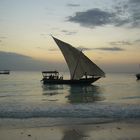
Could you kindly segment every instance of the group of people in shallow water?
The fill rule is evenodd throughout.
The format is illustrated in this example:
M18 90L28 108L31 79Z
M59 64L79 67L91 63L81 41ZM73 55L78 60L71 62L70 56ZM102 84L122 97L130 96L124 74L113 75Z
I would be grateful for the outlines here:
M49 75L48 79L51 80L59 80L57 79L62 80L63 80L63 76L60 76L60 78L57 74L57 76L55 75L51 75L53 74ZM85 73L85 79L87 79L88 78L87 73L86 71Z
M44 78L43 77L42 81L45 79L52 80L63 80L63 75L61 76L60 77L58 73L56 74L57 73L54 74L44 75ZM88 76L86 71L83 78L88 79Z
M44 79L53 80L63 80L63 76L59 76L61 77L54 75L51 75L47 76L43 76L45 77L41 80L43 81Z
M60 76L50 75L48 79L53 80L57 80L58 79L63 80L63 76L58 77Z

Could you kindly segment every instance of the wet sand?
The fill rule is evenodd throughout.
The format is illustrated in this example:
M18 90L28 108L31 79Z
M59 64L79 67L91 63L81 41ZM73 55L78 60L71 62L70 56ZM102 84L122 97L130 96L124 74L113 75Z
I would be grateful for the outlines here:
M29 127L21 128L23 127L17 128L11 127L5 128L7 127L1 127L0 130L0 140L139 140L140 138L140 120L135 121L133 120L134 121L122 122L115 122L100 124L87 124L67 125L54 126L46 127Z

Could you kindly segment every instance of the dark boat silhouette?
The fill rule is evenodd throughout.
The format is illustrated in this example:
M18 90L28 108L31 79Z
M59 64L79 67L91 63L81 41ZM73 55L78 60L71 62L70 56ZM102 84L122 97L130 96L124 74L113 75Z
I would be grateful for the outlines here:
M137 81L138 80L140 80L140 73L136 74Z
M10 74L10 70L0 70L0 74Z
M96 81L102 77L105 77L105 73L94 63L86 56L84 55L82 51L80 51L69 44L58 39L52 36L52 37L60 49L65 59L69 69L70 73L71 79L67 80L62 78L64 77L60 76L58 71L42 71L43 77L42 82L43 80L43 84L81 84L85 85L88 84L88 85Z
M137 73L136 76L137 80L140 80L140 73ZM139 67L140 69L140 64Z

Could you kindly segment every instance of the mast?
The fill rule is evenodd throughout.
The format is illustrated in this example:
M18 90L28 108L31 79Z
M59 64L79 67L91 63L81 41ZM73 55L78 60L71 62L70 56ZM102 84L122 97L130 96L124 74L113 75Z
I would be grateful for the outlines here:
M77 69L80 58L82 51L82 49L79 53L79 56L76 64L72 78L73 79L74 79L75 73Z

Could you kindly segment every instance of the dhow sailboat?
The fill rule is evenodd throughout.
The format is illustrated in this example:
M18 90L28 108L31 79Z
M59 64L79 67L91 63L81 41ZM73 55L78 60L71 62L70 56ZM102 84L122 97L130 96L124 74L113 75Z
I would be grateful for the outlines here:
M56 38L52 36L57 45L60 49L65 59L69 69L70 73L70 77L71 77L69 80L65 79L64 80L62 76L60 76L58 71L42 71L43 79L42 78L43 84L75 84L88 85L96 81L102 77L105 77L105 73L94 63L86 56L83 53L83 52L75 48L71 45Z

